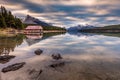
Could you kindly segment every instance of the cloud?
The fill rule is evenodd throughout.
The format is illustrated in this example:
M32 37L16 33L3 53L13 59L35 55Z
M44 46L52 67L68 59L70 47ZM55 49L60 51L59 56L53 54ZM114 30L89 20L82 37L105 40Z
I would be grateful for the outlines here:
M30 15L38 18L47 22L52 23L57 25L70 26L85 23L83 24L88 23L94 25L100 26L104 25L115 24L119 24L120 12L120 8L119 10L120 5L120 1L118 0L99 0L16 0L1 0L0 3L0 5L2 5L6 7L7 9L12 11L14 15L18 16L19 17L26 17L24 16L28 14Z
M119 4L119 2L118 4L119 0L113 0L115 1L111 0L107 1L109 0L27 0L27 1L35 4L44 5L56 5L54 4L58 5L62 5L73 6L90 6L103 5L110 5ZM111 2L112 2L112 3L111 4Z

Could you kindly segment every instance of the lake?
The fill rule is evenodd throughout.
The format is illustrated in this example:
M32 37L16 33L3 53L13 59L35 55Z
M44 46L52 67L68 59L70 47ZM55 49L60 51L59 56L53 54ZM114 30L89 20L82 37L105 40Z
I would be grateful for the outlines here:
M33 35L21 35L4 36L0 36L0 56L14 56L14 57L7 59L0 59L0 71L1 69L0 76L0 80L120 80L120 34L104 33L105 34L79 33L45 33L47 34ZM25 64L20 68L12 71L6 72L2 72L2 69L10 65L17 63L22 63L20 62L25 62ZM56 60L52 59L51 55L57 53L59 53L62 57L64 59ZM38 49L44 50L43 51L43 53L37 56L34 52ZM55 64L54 66L52 65Z

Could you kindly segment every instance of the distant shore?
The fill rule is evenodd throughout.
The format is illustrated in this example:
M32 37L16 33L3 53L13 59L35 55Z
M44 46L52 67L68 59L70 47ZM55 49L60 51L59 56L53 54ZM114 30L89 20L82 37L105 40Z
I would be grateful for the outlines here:
M99 29L88 29L80 30L80 32L84 32L93 33L120 33L120 29L101 29L97 28Z
M47 33L58 32L67 32L64 30L44 30L43 33Z

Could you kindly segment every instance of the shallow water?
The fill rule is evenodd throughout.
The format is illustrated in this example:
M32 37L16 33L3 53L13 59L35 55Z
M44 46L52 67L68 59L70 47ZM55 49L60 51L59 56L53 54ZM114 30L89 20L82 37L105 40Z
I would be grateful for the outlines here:
M15 57L11 59L6 61L0 60L0 70L4 69L3 68L13 64L22 62L26 62L26 64L21 68L17 70L4 73L2 71L0 74L0 80L119 80L120 78L120 39L119 34L92 34L84 33L68 34L70 33L60 34L56 33L52 34L48 33L50 34L32 35L25 35L5 36L0 36L0 52L1 56L10 55L14 55ZM64 59L56 61L51 58L52 53L60 53L63 58ZM41 55L37 55L33 52L37 49L40 49L44 51ZM63 62L65 63L56 67L50 67L50 65L56 63L60 63L58 62ZM41 69L42 71L43 72L39 73Z

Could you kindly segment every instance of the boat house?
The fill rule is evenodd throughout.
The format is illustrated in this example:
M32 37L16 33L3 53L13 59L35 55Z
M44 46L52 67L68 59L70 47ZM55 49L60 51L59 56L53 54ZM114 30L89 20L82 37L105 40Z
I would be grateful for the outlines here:
M44 32L43 31L43 30L42 26L38 26L34 25L36 26L27 26L24 31L25 34L36 34Z

